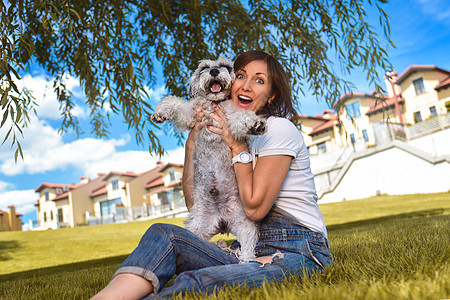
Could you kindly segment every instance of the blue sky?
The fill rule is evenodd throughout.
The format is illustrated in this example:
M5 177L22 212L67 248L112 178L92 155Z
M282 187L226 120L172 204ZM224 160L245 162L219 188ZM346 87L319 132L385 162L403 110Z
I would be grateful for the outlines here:
M83 135L78 138L72 133L60 136L57 131L61 123L56 98L51 91L52 80L37 68L24 76L20 84L33 90L38 104L38 117L33 117L31 126L24 131L25 138L21 141L24 153L24 160L14 164L14 153L8 142L0 147L0 209L6 210L8 205L14 204L18 212L24 214L22 219L26 222L30 219L37 219L34 204L38 197L34 190L41 182L76 183L81 176L96 177L99 172L122 171L143 172L154 167L158 157L152 157L147 150L149 145L139 146L134 142L134 132L127 132L127 127L120 118L113 119L110 139L97 139L88 134ZM447 0L398 0L384 6L390 18L391 37L398 48L388 48L390 60L396 70L399 74L412 64L421 64L434 65L450 71L450 7ZM175 139L159 132L163 145L169 154L161 159L166 162L183 163L184 150L178 147ZM326 107L325 102L316 102L313 98L303 97L301 101L300 113L311 115L320 114ZM347 78L355 83L358 92L371 92L374 88L369 86L360 71L356 70ZM81 104L83 97L77 78L67 78L66 83ZM151 100L156 104L164 94L163 82L149 91ZM89 114L83 106L76 107L76 114L82 124L86 124ZM5 129L0 129L1 140L5 135ZM87 124L84 128L88 133L90 129Z

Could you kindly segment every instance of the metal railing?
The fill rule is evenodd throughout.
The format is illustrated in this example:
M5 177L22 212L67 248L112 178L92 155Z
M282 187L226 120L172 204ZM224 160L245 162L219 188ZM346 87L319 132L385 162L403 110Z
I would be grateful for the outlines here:
M165 204L157 206L149 205L136 206L130 207L126 207L116 206L112 215L104 216L91 216L87 218L88 225L95 225L117 223L121 223L139 220L145 220L168 217L169 216L175 216L187 212L184 198L176 198L169 204Z
M410 139L416 138L436 131L442 130L450 126L450 113L445 115L439 115L430 119L409 126L405 126L405 130L407 138Z

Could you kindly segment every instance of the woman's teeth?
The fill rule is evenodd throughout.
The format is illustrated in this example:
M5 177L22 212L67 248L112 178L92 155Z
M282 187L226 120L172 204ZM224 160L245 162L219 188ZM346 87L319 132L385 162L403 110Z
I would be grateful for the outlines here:
M238 96L239 101L241 104L248 105L253 101L251 98L245 96L239 95L241 96Z

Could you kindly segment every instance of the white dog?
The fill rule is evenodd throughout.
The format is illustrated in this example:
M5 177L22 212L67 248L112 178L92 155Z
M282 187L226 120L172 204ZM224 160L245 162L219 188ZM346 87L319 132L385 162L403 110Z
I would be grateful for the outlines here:
M241 204L232 162L231 151L221 135L210 132L205 126L197 136L194 154L194 204L185 223L186 228L202 238L208 240L217 233L233 233L242 245L238 256L241 261L247 261L255 259L254 251L258 236L257 226L246 217ZM191 130L197 121L196 110L200 106L212 125L218 127L221 126L208 115L213 111L213 103L223 110L228 122L231 133L235 139L246 140L249 134L261 134L265 132L265 119L257 116L253 111L241 110L236 110L232 101L228 99L235 76L232 62L222 58L216 61L202 60L191 78L190 89L192 96L191 102L185 102L180 98L173 96L165 97L157 106L152 118L153 122L161 123L166 120L172 121L175 126L183 130Z

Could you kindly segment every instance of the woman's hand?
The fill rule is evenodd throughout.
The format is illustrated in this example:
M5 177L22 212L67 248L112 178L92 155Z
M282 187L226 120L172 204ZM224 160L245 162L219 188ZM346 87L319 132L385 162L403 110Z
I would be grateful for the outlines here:
M235 139L232 135L225 115L221 108L214 104L213 103L214 113L211 113L211 117L218 123L219 123L221 128L216 127L212 126L207 126L208 130L212 132L217 134L222 135L225 141L231 149L232 155L233 157L244 151L248 151L248 147L245 141L239 141Z

